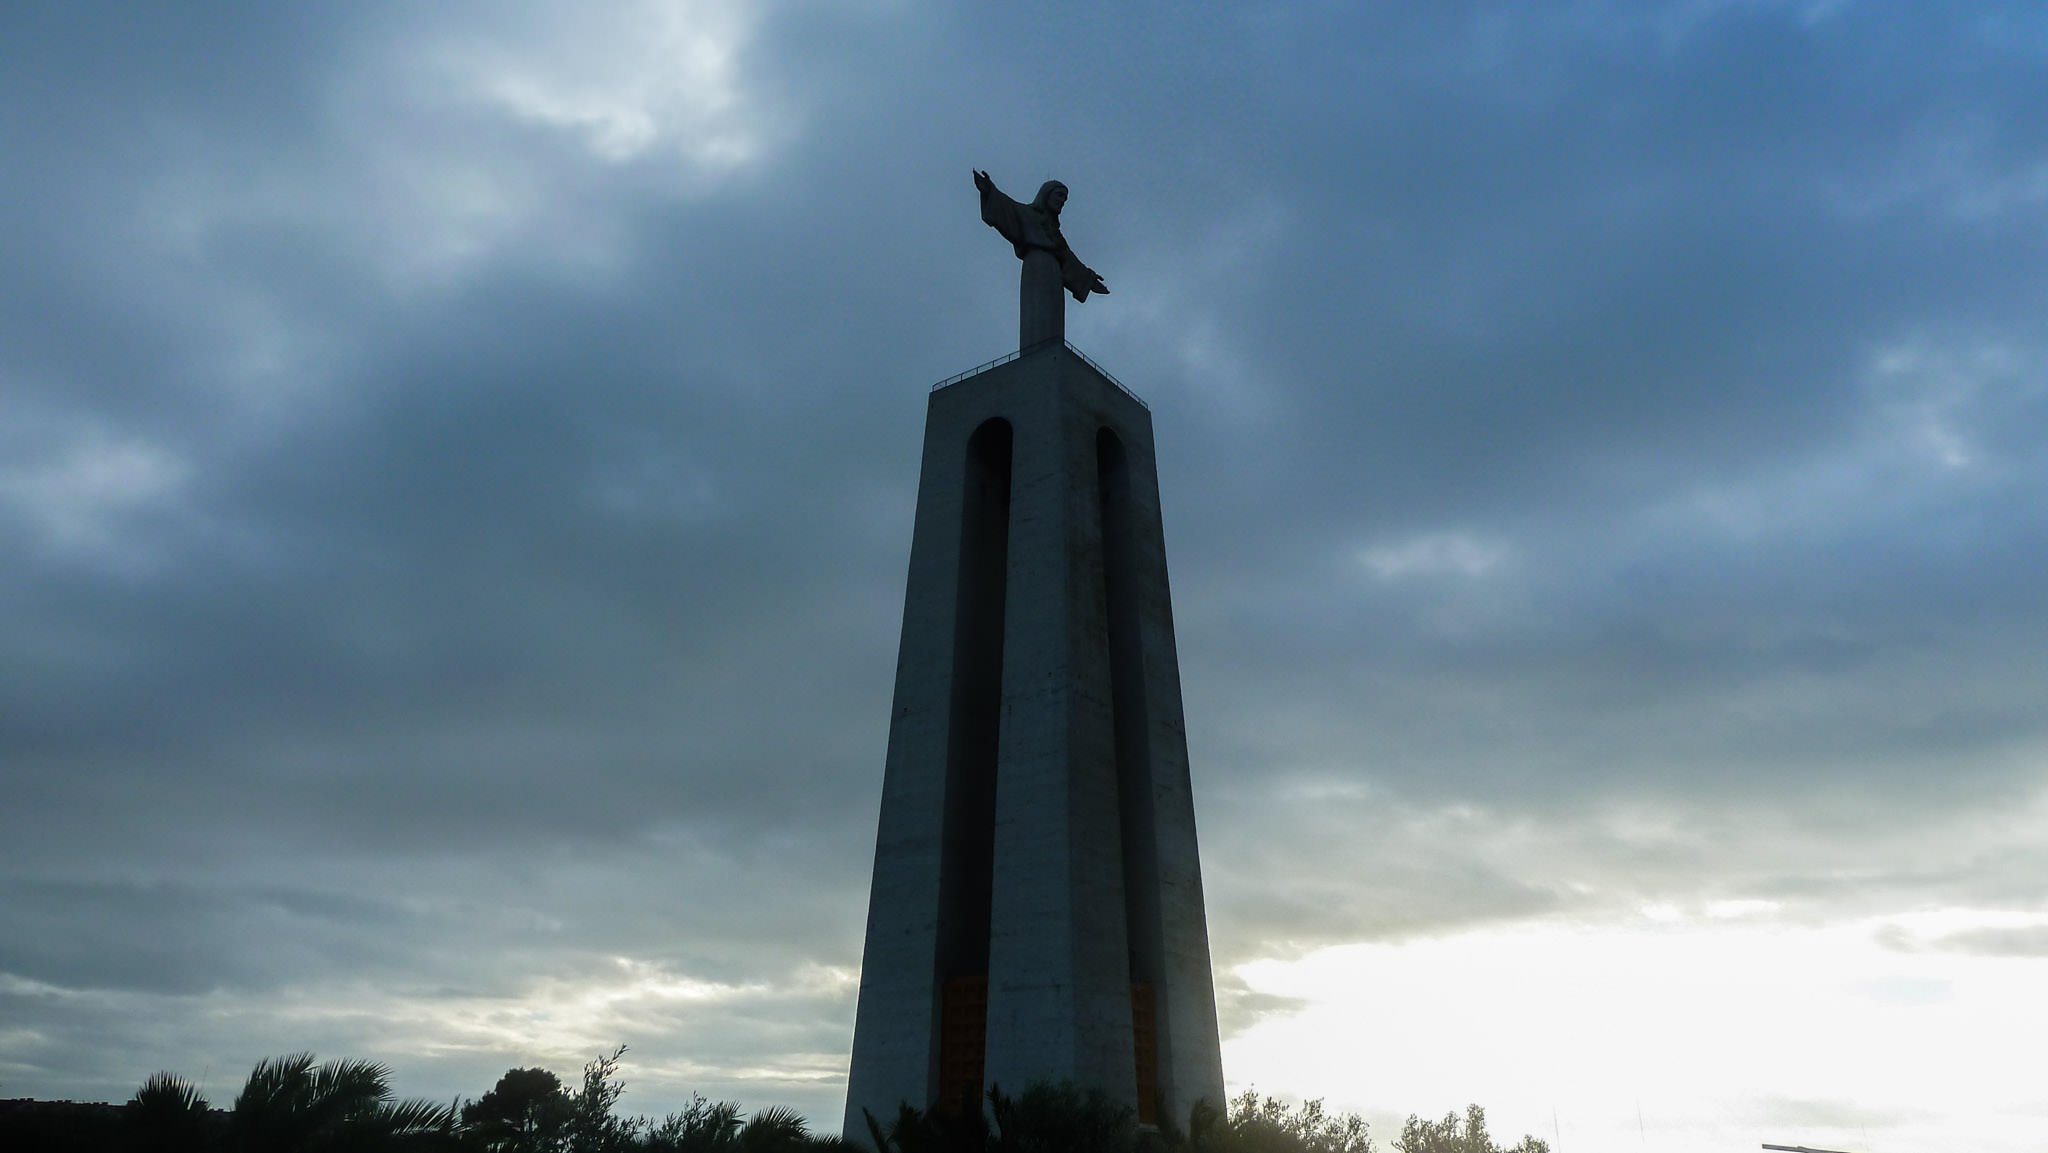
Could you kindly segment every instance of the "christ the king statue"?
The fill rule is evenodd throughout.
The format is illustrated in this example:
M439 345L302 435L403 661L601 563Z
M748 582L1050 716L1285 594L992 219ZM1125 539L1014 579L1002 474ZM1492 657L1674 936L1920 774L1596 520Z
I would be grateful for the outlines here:
M1059 298L1062 288L1082 303L1090 293L1108 294L1109 290L1100 275L1082 263L1074 254L1060 231L1060 213L1069 195L1064 183L1047 180L1029 205L1016 201L999 190L985 171L974 170L974 182L979 192L982 220L1009 241L1022 263L1020 290L1020 349L1028 349L1045 342L1064 339L1064 302Z

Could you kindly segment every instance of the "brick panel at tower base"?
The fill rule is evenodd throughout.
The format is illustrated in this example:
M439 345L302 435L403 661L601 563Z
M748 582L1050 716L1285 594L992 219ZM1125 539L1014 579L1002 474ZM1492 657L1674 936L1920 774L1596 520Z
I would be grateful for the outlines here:
M903 1101L924 1109L999 1085L1011 1095L1042 1079L1101 1089L1149 1122L1161 1115L1183 1126L1195 1100L1222 1104L1222 1075L1150 418L1144 405L1066 345L1053 343L932 392L928 412L845 1116L847 1137L867 1142L866 1111L887 1124Z

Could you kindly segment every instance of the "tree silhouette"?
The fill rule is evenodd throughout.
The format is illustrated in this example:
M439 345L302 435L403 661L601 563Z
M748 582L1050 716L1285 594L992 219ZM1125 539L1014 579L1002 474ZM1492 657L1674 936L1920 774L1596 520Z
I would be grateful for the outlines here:
M652 1153L718 1153L730 1149L742 1124L737 1103L709 1101L700 1095L693 1095L690 1104L680 1111L670 1113L660 1124L652 1126L647 1136L646 1147Z
M449 1146L453 1145L454 1108L419 1100L395 1101L389 1087L390 1068L376 1062L343 1059L316 1066L313 1053L303 1052L259 1061L232 1107L229 1123L230 1146L242 1153L299 1153Z
M1070 1082L1029 1084L1021 1096L1013 1100L991 1085L988 1096L995 1125L995 1139L991 1147L1007 1153L1116 1153L1133 1148L1137 1133L1134 1110L1111 1100L1099 1087L1084 1091Z
M1366 1122L1356 1114L1330 1115L1319 1099L1291 1107L1281 1100L1246 1092L1223 1109L1199 1100L1191 1110L1186 1129L1164 1122L1155 1129L1140 1129L1130 1108L1114 1101L1099 1089L1083 1090L1069 1082L1036 1082L1014 1101L993 1086L987 1096L989 1109L921 1111L903 1102L894 1120L886 1124L864 1110L869 1137L878 1153L1374 1153ZM1518 1146L1515 1150L1491 1150L1487 1153L1546 1153Z
M565 1141L572 1102L556 1074L541 1068L517 1068L507 1071L483 1097L464 1105L460 1114L466 1127L465 1142L469 1147L491 1153L557 1153Z
M624 1090L624 1084L616 1079L617 1068L628 1047L622 1044L608 1054L602 1054L585 1065L581 1090L571 1098L567 1126L569 1153L622 1153L635 1147L638 1126L613 1115L613 1109Z
M164 1153L196 1153L206 1148L212 1135L210 1104L192 1084L169 1072L159 1072L149 1077L128 1103L127 1121L143 1148Z
M1476 1104L1470 1104L1462 1119L1455 1113L1446 1114L1441 1120L1427 1121L1410 1114L1404 1124L1401 1137L1394 1142L1394 1148L1401 1153L1549 1153L1549 1144L1526 1134L1516 1146L1504 1147L1496 1143L1488 1132L1484 1109Z
M864 1153L864 1146L840 1137L811 1134L803 1117L786 1107L768 1107L743 1120L738 1104L694 1096L686 1107L657 1122L616 1114L625 1087L618 1075L627 1047L623 1044L585 1064L580 1085L573 1093L554 1072L539 1068L509 1069L482 1098L449 1106L392 1097L389 1068L377 1062L341 1059L322 1064L306 1051L258 1062L227 1115L212 1109L191 1083L167 1071L151 1076L124 1107L80 1106L105 1112L97 1121L81 1112L48 1129L74 1143L54 1147L182 1153L419 1153L434 1149L505 1153ZM1294 1105L1249 1091L1221 1106L1197 1101L1183 1130L1164 1118L1158 1127L1139 1127L1132 1110L1102 1092L1063 1082L1035 1082L1014 1100L992 1085L983 1099L923 1111L904 1102L888 1124L866 1113L867 1134L877 1153L1375 1153L1372 1138L1358 1114L1329 1114L1320 1099ZM1530 1135L1507 1147L1488 1134L1484 1109L1476 1104L1435 1121L1409 1115L1390 1153L1549 1153L1548 1144ZM10 1147L19 1126L0 1125L0 1146ZM109 1128L88 1137L95 1123Z
M1372 1153L1374 1147L1366 1122L1356 1114L1329 1115L1320 1098L1293 1105L1249 1090L1230 1101L1227 1110L1217 1110L1200 1101L1191 1111L1185 1146L1196 1153Z

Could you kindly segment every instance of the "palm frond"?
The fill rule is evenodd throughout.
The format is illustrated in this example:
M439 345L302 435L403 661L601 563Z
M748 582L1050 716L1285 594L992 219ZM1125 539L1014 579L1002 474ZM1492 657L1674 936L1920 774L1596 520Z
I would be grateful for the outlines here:
M308 1076L306 1094L288 1123L278 1130L290 1149L318 1134L333 1132L355 1119L370 1116L389 1099L389 1069L379 1063L357 1059L338 1059L314 1068Z
M804 1146L809 1135L806 1120L795 1111L786 1107L774 1106L759 1111L748 1121L740 1133L739 1147L747 1153L781 1153Z
M888 1141L901 1153L938 1153L942 1144L938 1131L927 1114L905 1101L900 1103L897 1118L888 1128ZM886 1153L889 1144L881 1147Z
M689 1145L691 1149L726 1149L734 1144L744 1123L741 1114L741 1107L738 1102L721 1100L707 1103L703 1111L697 1132L699 1144Z
M368 1118L369 1123L380 1130L395 1136L444 1131L453 1128L457 1115L455 1107L421 1099L408 1099L380 1104Z
M193 1084L167 1070L150 1075L128 1104L152 1115L181 1115L206 1112L210 1105Z
M209 1104L192 1084L169 1072L160 1072L149 1077L127 1105L126 1120L140 1140L140 1146L154 1153L196 1153L206 1145L210 1126Z
M300 1137L298 1123L311 1099L311 1072L316 1058L310 1051L259 1060L231 1108L230 1123L234 1146L251 1153L291 1149Z
M351 1123L372 1118L390 1101L390 1069L381 1062L343 1058L318 1065L312 1052L302 1052L259 1061L235 1104L231 1120L237 1145L253 1153L270 1150L296 1150L323 1134L334 1134L346 1128L362 1128Z
M863 1115L871 1140L875 1147L876 1153L889 1153L890 1143L881 1124L870 1110L863 1107Z
M390 1067L377 1062L359 1059L337 1059L313 1069L310 1081L311 1097L318 1106L339 1116L350 1116L371 1111L390 1098Z
M283 1056L260 1060L251 1073L233 1107L237 1113L281 1106L305 1095L310 1085L310 1073L316 1059L312 1052L299 1052Z

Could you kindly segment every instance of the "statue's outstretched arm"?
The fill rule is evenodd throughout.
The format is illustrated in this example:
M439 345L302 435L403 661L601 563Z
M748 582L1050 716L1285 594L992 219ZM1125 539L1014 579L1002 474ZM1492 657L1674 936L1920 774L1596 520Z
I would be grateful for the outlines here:
M1084 302L1089 294L1108 294L1109 290L1100 274L1076 260L1071 265L1063 269L1063 284L1076 301Z
M1062 239L1057 254L1060 260L1062 283L1077 301L1084 301L1089 293L1106 294L1110 291L1100 273L1081 262Z
M1021 245L1025 239L1025 226L1020 216L1023 207L998 189L986 171L974 170L974 181L980 195L980 212L983 222L997 231L1014 245ZM1020 248L1018 255L1023 256Z

